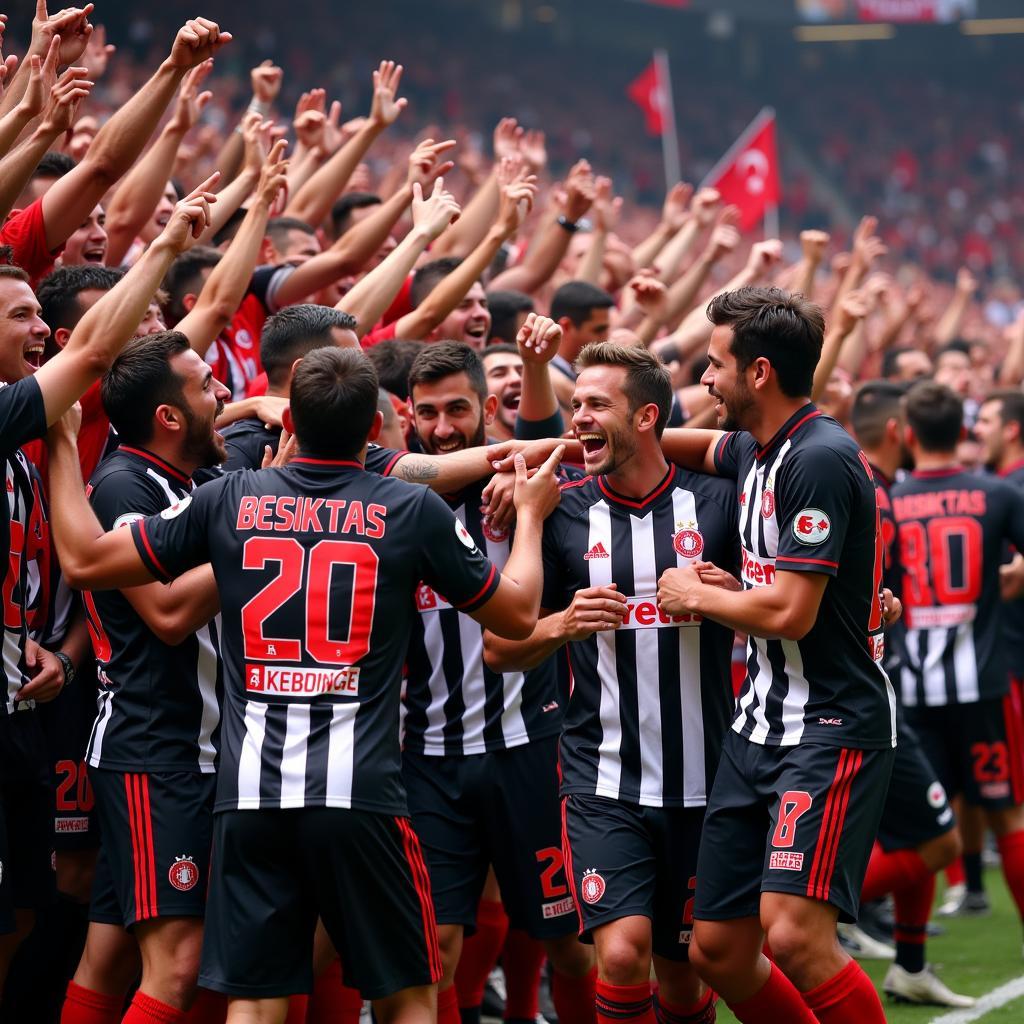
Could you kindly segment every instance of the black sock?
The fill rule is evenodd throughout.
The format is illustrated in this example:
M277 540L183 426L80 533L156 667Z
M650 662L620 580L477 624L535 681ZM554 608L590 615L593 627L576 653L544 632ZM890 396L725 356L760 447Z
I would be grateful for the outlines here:
M925 927L913 928L905 926L897 925L896 932L897 936L895 962L906 971L913 973L917 973L923 970L925 965Z
M967 891L973 893L984 893L984 888L982 872L982 856L980 851L972 853L965 852L962 856L966 880Z

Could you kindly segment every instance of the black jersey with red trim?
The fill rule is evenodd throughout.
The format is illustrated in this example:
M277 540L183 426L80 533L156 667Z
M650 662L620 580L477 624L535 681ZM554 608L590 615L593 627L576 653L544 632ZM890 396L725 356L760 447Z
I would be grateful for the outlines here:
M417 614L409 642L403 743L406 749L435 756L462 756L507 749L559 733L562 719L555 659L551 657L529 672L494 673L483 662L483 627L455 608L425 583L416 593ZM499 570L503 569L511 552L512 532L506 529L498 531L482 521L482 481L445 500L478 546Z
M24 658L28 624L26 609L29 599L29 559L26 555L38 492L30 463L19 448L30 440L44 436L47 428L43 396L34 377L27 377L11 385L0 385L0 442L3 451L6 500L0 503L0 551L7 551L2 582L3 630L3 664L5 680L5 704L7 713L15 712L16 706L33 707L35 702L26 702L16 705L18 691L28 680Z
M365 472L361 463L299 458L285 468L231 473L201 487L175 507L130 526L140 555L153 575L166 580L208 560L212 563L220 592L225 686L216 810L330 806L404 815L407 811L400 770L399 713L402 673L409 633L417 614L414 597L421 580L465 612L475 610L494 594L501 576L441 498L426 488Z
M738 701L733 730L755 743L784 746L810 741L859 748L895 746L895 694L881 663L884 653L880 590L883 555L874 482L868 462L849 433L809 403L793 414L763 449L748 432L725 433L716 446L715 461L719 473L737 480L743 587L748 589L772 584L778 571L811 572L829 576L815 623L801 640L748 638L747 676Z
M124 772L167 771L215 772L217 751L221 674L218 627L216 618L177 645L166 644L156 636L120 590L86 592L85 599L88 626L98 664L99 697L97 717L91 733L87 755L88 765ZM164 511L189 496L193 488L188 476L145 449L121 446L99 465L89 484L89 500L104 530L115 530Z
M905 706L931 706L968 703L1003 696L1008 691L1007 656L1000 641L1004 618L999 590L999 568L1007 541L1024 551L1024 492L1003 480L955 467L915 472L892 488L893 513L896 521L902 579L901 688Z
M627 598L627 615L620 627L568 644L572 684L560 748L563 794L597 795L648 806L704 806L709 792L732 708L730 665L733 631L695 615L670 616L657 606L657 583L663 571L707 559L734 573L739 568L735 529L736 507L734 489L728 483L672 466L652 493L637 501L618 494L603 476L563 485L561 503L546 523L543 545L545 583L542 605L553 612L568 606L577 590L614 584Z
M1008 671L1017 678L1024 679L1024 597L1002 603L1003 618L1002 645L1006 655ZM1024 492L1024 459L1000 471L999 476L1009 484ZM1005 553L1004 561L1009 561L1014 553L1008 549Z
M870 468L874 479L879 518L879 528L882 542L883 562L883 585L899 595L900 574L895 564L896 525L892 510L891 489L894 483L877 466L871 464Z

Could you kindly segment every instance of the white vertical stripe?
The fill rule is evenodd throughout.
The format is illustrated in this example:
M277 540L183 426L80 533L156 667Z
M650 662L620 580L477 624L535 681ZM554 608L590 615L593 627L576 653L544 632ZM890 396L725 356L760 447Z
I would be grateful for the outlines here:
M216 687L219 652L213 638L211 626L207 624L195 633L198 644L197 679L202 708L200 731L197 739L199 768L203 773L213 773L215 766L217 752L213 742L213 734L217 727L220 717L220 709L218 704ZM219 614L214 620L219 630L220 620Z
M113 690L108 689L102 689L98 692L97 699L98 715L93 725L88 750L88 764L98 768L101 764L103 742L106 729L112 715ZM97 675L101 675L101 670L97 666Z
M778 519L778 504L776 501L771 516L762 518L764 533L764 556L775 558L778 552L778 541L780 529ZM783 459L792 447L792 442L788 439L781 447L776 458L765 476L766 489L771 489L774 497L777 474L780 470ZM758 513L760 516L760 500L758 506ZM771 481L771 487L767 488L768 481Z
M525 681L525 673L517 672L501 673L503 709L501 720L501 727L503 739L506 747L527 742L529 738L522 712L523 689ZM485 535L486 555L499 571L503 571L508 558L510 549L510 540L507 536L503 541L493 541ZM483 737L481 736L481 749L483 749Z
M448 690L443 668L444 645L439 612L429 611L421 614L424 650L429 664L428 686L430 697L425 713L424 742L425 747L436 746L439 751L443 751L444 744L445 706L448 695Z
M244 733L238 760L238 808L243 809L260 808L261 754L265 738L265 724L267 705L261 702L246 701L243 716Z
M640 762L640 800L641 805L660 806L663 801L665 768L663 760L659 658L659 647L657 631L653 632L648 640L642 631L634 633ZM658 576L656 563L653 512L641 517L629 516L634 578L633 596L648 596L656 593ZM671 685L671 680L665 680L667 685Z
M903 704L906 706L916 706L918 702L917 697L917 677L914 671L908 667L904 666L900 668L900 678Z
M169 503L168 507L171 507L181 500L182 500L169 485L165 477L148 466L145 474L156 482L164 493Z
M359 704L355 702L334 704L330 732L326 787L326 806L349 808L352 803L352 790L354 759L355 725Z
M286 732L281 759L281 788L280 807L285 808L305 806L306 767L310 729L310 704L297 703L286 707Z
M919 666L922 671L924 679L924 702L926 706L947 705L946 673L942 660L945 649L947 628L935 628L908 634L908 646L912 638L915 645L912 660L916 660L916 654L920 637L923 631L927 638L926 654L923 663Z
M782 705L782 719L783 735L780 744L785 746L798 744L804 731L804 717L809 695L809 684L804 674L804 667L798 641L782 639L781 643L788 686Z
M755 482L757 471L757 464L755 460L745 479L742 490L744 500L740 507L740 527L741 537L745 536L755 504L760 505L755 500ZM750 550L756 550L756 537L755 543Z
M953 652L956 695L958 703L972 703L980 700L978 680L978 666L974 641L974 622L965 622L957 626Z
M598 766L596 790L600 795L618 797L621 778L621 763L620 754L622 731L616 682L617 676L614 630L595 633L598 677L601 686L599 717L602 733L598 753ZM592 550L599 542L611 556L612 550L610 509L603 499L591 507L589 514L589 529L588 550ZM611 585L611 557L588 559L589 583L592 587Z
M458 613L457 617L459 637L463 666L461 690L464 704L462 719L463 735L463 753L468 753L473 747L482 749L484 728L486 717L486 688L484 679L482 637L481 627L469 615Z
M765 710L765 704L771 689L773 677L773 670L768 657L767 645L768 641L763 638L752 637L751 642L755 650L758 672L750 691L749 709L756 697L757 704L748 712L754 726L749 738L752 742L764 743L768 735L769 725Z

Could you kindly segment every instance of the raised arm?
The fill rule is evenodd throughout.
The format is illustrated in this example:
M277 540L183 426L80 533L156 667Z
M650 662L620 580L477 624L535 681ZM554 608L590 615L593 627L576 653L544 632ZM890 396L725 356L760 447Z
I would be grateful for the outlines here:
M863 321L870 311L868 297L859 291L854 291L847 294L832 315L823 342L820 358L814 373L812 389L812 401L818 401L825 392L834 369L839 363L848 343L852 340L855 332L863 329ZM847 360L853 359L853 353L847 353Z
M84 160L70 172L59 179L45 194L42 200L47 249L56 249L80 226L103 196L135 162L186 74L220 50L232 37L206 18L191 20L178 32L170 53L150 80L117 111L96 135Z
M529 313L516 337L516 344L523 362L520 402L517 412L517 421L536 423L552 419L556 414L560 414L560 407L551 382L549 363L557 352L562 338L562 328L550 318Z
M268 59L250 71L252 95L246 114L253 113L259 114L262 119L270 118L274 102L280 90L283 77L283 70ZM234 131L229 133L216 157L214 164L222 173L222 187L232 182L243 166L244 154L243 126L245 114Z
M955 339L978 286L977 280L967 267L958 270L954 292L949 304L940 317L934 329L934 342L940 349Z
M52 424L63 415L110 366L123 347L134 335L174 258L193 244L206 226L210 205L217 197L207 189L217 180L215 174L177 205L165 228L139 260L118 283L87 311L73 331L65 347L37 371L35 377L42 392L48 423Z
M651 234L633 249L633 258L636 265L641 268L651 266L658 255L689 219L688 205L693 193L693 185L681 182L672 186L665 198L659 223Z

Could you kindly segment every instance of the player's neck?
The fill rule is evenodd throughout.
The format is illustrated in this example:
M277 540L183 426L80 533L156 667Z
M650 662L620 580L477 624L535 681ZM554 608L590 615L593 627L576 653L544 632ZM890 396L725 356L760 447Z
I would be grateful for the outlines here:
M863 448L864 454L870 465L876 468L890 481L894 479L902 463L900 453L890 454L881 449L873 449Z
M199 468L199 464L185 458L177 445L172 443L164 443L158 438L154 436L143 448L174 468L189 478Z
M793 415L810 403L810 397L789 398L781 395L778 400L762 404L759 408L759 418L747 428L759 446L763 448L769 444Z
M1024 463L1024 446L1015 445L1011 446L1007 445L996 466L997 472L1004 473Z
M919 449L913 453L915 471L931 472L959 467L960 462L955 451L945 452L926 452Z
M649 452L639 450L628 461L606 476L609 485L617 493L629 498L643 498L656 488L665 477L668 470L668 465L659 447Z

